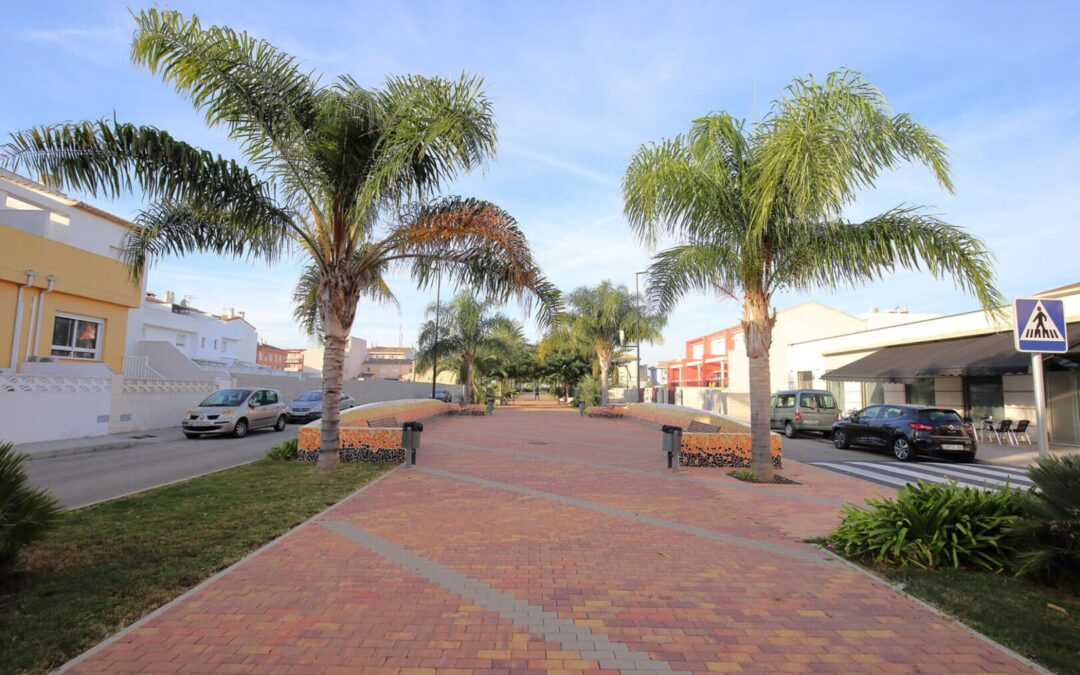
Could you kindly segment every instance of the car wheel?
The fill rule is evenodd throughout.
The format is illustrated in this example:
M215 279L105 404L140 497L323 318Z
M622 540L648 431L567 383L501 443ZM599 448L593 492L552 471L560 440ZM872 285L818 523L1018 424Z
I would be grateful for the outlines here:
M835 431L832 435L833 444L838 449L848 449L850 445L849 441L844 431Z
M796 431L792 423L789 421L785 422L784 429L784 433L787 438L792 439L796 437Z
M909 440L903 436L898 436L893 443L893 452L895 457L899 460L905 462L915 460L916 454Z
M274 430L279 432L285 430L287 422L285 415L279 416L275 425Z
M196 439L201 438L202 434L201 433L197 433L187 432L185 430L184 435L189 439Z
M244 418L240 418L235 424L233 432L233 436L237 438L242 438L247 435L248 431L248 421Z

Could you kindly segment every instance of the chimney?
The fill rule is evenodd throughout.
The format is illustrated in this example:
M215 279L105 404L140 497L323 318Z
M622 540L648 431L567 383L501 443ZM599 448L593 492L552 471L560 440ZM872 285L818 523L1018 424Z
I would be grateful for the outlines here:
M236 314L242 319L246 318L245 317L245 313L244 311L240 311Z
M175 304L175 295L173 291L166 290L164 298L165 303L170 304Z

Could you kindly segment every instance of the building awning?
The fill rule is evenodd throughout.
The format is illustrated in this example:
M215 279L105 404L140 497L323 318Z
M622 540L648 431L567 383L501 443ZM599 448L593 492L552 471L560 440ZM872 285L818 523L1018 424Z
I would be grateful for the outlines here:
M901 345L889 346L853 362L825 373L821 378L833 381L863 381L908 382L935 376L991 376L1029 373L1031 354L1015 352L1012 331L969 337ZM1070 350L1075 349L1080 342L1080 323L1069 323ZM1047 362L1054 360L1054 355L1047 355Z

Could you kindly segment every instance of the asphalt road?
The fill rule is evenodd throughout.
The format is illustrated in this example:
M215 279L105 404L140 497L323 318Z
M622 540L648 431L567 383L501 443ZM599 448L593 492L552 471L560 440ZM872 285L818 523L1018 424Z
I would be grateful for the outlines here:
M193 440L184 438L179 428L166 430L167 435L152 442L125 449L114 449L41 459L28 459L25 464L30 483L50 490L66 507L75 508L235 466L261 458L269 448L296 434L296 426L290 426L280 433L269 430L252 431L245 438L219 437L205 437Z

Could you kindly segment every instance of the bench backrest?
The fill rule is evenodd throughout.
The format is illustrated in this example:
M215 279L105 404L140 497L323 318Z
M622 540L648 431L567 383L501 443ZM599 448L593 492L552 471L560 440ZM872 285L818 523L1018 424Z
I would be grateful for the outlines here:
M686 430L691 433L719 433L719 426L707 424L693 419Z
M401 426L394 415L389 417L381 418L374 418L367 420L368 427L375 428L396 428Z

